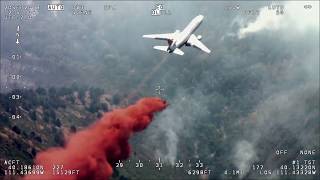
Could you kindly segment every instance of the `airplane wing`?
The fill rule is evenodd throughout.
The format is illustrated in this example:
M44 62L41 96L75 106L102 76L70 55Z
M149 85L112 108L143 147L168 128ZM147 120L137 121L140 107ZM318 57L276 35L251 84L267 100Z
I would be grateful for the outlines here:
M145 38L149 38L161 40L172 40L174 37L174 33L169 33L165 34L154 34L144 35L141 37Z
M212 51L210 50L200 41L198 39L193 33L188 40L187 43L190 44L190 45L195 47L207 53L209 53Z

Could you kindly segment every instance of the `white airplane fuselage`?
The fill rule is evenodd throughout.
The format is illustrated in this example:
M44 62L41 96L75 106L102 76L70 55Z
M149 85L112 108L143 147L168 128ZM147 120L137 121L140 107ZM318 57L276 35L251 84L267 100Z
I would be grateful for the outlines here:
M182 32L176 32L180 34L178 34L177 38L173 39L173 41L171 42L169 42L168 50L169 52L173 52L176 48L179 48L186 44L188 40L195 30L199 27L203 20L204 16L202 15L198 15L188 24Z
M207 53L211 53L211 50L206 47L200 40L203 37L200 35L196 36L194 33L203 21L204 17L203 15L198 15L190 21L190 22L180 33L179 29L172 33L154 34L149 34L141 36L144 38L148 38L160 40L166 40L169 44L165 46L153 46L153 49L164 51L169 53L173 53L181 56L185 54L184 53L181 49L181 47L185 45L197 48Z

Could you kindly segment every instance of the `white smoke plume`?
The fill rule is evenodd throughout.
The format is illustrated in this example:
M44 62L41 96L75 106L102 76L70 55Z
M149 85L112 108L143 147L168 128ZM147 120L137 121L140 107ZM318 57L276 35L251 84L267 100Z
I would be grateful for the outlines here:
M249 142L245 140L238 142L235 147L236 151L234 155L234 163L236 167L244 172L240 178L244 175L249 171L251 166L249 165L252 164L257 158L256 153L254 149L254 146Z
M239 30L237 34L239 39L244 38L250 34L259 32L265 30L273 30L286 29L290 28L290 30L300 31L304 31L306 29L319 27L319 2L308 2L302 1L304 2L286 2L283 4L284 8L284 15L277 15L276 10L270 9L266 7L261 8L258 17L252 22L246 24L240 23L242 27ZM305 5L311 5L311 8L306 10Z

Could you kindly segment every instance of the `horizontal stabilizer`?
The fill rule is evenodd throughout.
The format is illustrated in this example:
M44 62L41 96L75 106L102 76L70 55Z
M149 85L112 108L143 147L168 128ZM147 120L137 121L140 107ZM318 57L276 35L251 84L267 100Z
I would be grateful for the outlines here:
M167 52L168 46L154 46L153 48L157 50L159 50Z
M174 53L182 56L183 54L184 56L184 53L181 49L177 48L172 52Z

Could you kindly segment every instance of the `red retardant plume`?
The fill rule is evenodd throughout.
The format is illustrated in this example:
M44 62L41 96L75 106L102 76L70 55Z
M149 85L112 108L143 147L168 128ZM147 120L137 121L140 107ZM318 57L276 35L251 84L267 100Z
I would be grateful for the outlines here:
M135 104L123 109L116 109L111 112L105 113L103 117L88 128L73 134L65 145L65 147L54 147L37 154L35 161L35 165L42 165L44 168L44 175L29 175L24 177L25 180L41 179L50 180L66 180L93 179L98 180L105 179L109 179L113 172L112 164L119 160L123 160L129 157L131 150L128 140L134 132L142 131L147 127L152 120L154 113L161 111L167 107L166 101L156 98L150 97L152 98L144 98L140 100ZM67 173L68 169L71 175L60 175Z

